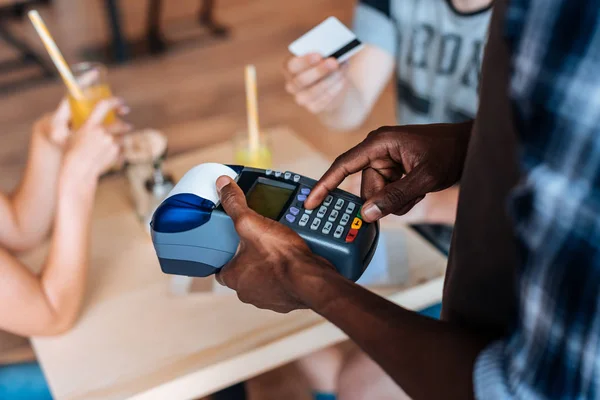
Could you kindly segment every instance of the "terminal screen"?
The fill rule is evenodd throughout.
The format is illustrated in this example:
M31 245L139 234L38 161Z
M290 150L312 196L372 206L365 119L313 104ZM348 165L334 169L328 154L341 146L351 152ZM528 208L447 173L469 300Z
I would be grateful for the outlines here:
M293 193L295 188L290 185L283 185L277 182L271 181L267 179L261 178L256 183L247 195L248 206L261 215L276 221L281 214L290 197Z

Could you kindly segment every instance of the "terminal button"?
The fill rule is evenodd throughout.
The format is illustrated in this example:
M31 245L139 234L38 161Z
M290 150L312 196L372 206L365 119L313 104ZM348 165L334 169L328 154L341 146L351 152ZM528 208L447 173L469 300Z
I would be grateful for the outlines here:
M295 222L296 218L296 217L290 214L287 214L286 216L286 220L291 223Z
M307 208L304 212L305 214L310 215L313 213L313 210L309 210Z
M297 183L298 182L300 181L301 177L298 175L294 175L293 180L293 181Z
M300 211L299 209L295 207L291 207L290 210L289 210L292 215L296 216L298 215Z
M349 202L349 203L346 209L346 213L351 214L355 209L355 203Z
M334 233L334 238L338 239L341 238L342 235L344 231L344 227L339 225L338 225Z
M343 215L340 221L340 225L345 226L347 225L350 220L350 214L347 214L347 213Z
M288 180L291 179L291 175L292 176L290 172L286 172L284 175L284 179Z
M329 195L328 195L323 203L323 205L327 206L331 205L331 204L333 200L333 196Z
M307 196L305 195L301 195L303 194L299 195L298 194L297 199L298 201L303 202L307 199Z
M330 215L329 217L329 221L334 222L337 218L339 216L339 212L337 210L333 210Z
M265 172L266 175L268 176L273 174L273 171L271 169L267 169Z
M322 231L322 233L328 235L330 232L333 226L334 225L330 222L326 222L326 223Z
M351 226L352 229L356 229L357 230L361 228L362 226L362 220L358 218L355 218Z
M327 207L323 206L321 206L317 214L318 219L319 218L323 218L328 210Z
M310 228L312 229L310 230L317 230L319 228L321 221L321 219L317 218L315 218L312 223Z
M356 229L351 229L348 234L346 238L346 243L351 243L355 240L357 236L359 231Z
M280 176L281 178L282 173L279 171L275 171L274 173L275 177L279 178Z
M299 226L303 227L306 226L310 218L308 214L303 214L299 222Z
M336 201L335 208L337 210L341 210L344 205L344 203L345 203L343 199L339 199Z
M301 194L305 195L309 195L311 191L311 189L307 188L302 188L300 191Z

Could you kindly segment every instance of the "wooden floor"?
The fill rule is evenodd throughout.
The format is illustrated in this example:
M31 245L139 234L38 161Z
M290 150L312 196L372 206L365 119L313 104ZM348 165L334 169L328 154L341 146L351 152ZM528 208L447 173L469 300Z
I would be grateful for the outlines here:
M320 150L333 157L361 139L369 130L394 121L391 89L386 92L368 123L357 132L343 133L329 132L318 123L317 119L295 105L283 89L282 64L289 55L286 45L331 14L350 24L354 1L344 0L262 1L232 0L218 0L217 15L219 20L232 28L232 36L224 41L207 38L196 24L194 18L199 2L195 0L166 1L164 24L169 39L188 38L185 42L159 58L140 60L110 70L110 79L115 92L126 100L133 110L129 120L138 128L152 127L164 131L169 137L169 154L176 154L225 140L245 128L245 110L243 68L246 63L254 63L258 70L260 115L263 128L281 125L290 126ZM33 121L43 113L53 109L65 92L61 83L56 80L0 97L0 190L10 191L19 180L25 162L29 135ZM54 0L54 6L40 10L69 62L82 61L81 48L107 40L102 1ZM250 383L251 399L307 399L307 393L301 377L290 368L269 374ZM145 1L122 0L123 14L129 36L140 35L143 29ZM37 47L41 47L29 23L15 23L12 27ZM0 60L13 54L0 42ZM1 79L13 79L5 74Z

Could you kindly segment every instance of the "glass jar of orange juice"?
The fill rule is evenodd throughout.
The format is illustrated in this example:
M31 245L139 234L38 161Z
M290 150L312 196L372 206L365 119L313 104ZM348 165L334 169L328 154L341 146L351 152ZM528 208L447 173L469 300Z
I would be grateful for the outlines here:
M80 128L89 117L97 103L102 100L112 97L112 92L108 80L107 68L102 63L88 62L82 62L71 67L74 76L84 96L84 99L76 99L70 93L68 97L71 109L72 119L72 128L76 130ZM116 122L116 114L113 112L106 117L105 122L106 125Z

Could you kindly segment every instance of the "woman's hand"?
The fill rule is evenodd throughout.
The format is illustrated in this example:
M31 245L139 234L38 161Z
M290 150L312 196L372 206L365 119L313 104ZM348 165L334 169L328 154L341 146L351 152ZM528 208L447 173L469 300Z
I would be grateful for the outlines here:
M119 135L128 131L130 126L120 121L108 126L104 126L103 122L109 113L122 111L126 109L123 100L112 98L98 103L94 110L82 128L73 133L66 146L65 158L63 167L66 173L71 179L75 179L79 182L92 181L96 180L120 159L121 148Z

